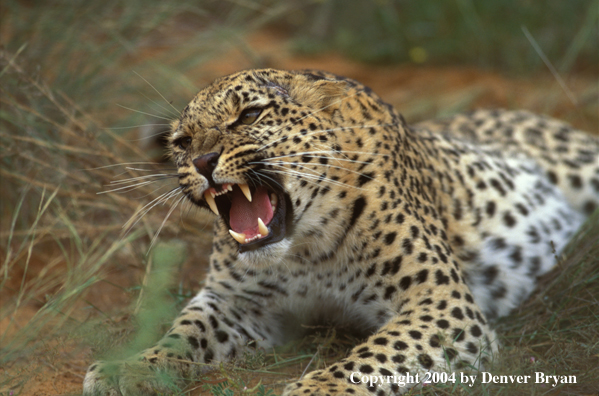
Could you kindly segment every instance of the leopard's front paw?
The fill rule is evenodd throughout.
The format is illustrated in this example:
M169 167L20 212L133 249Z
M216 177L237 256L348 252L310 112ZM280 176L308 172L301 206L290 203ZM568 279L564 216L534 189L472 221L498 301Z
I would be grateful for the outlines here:
M305 378L287 386L283 394L285 396L323 396L327 395L332 396L348 395L371 396L372 394L367 388L360 383L353 383L349 377L344 374L341 370L336 370L336 364L327 370L319 370L309 373Z
M96 362L89 367L84 380L83 395L88 396L119 396L142 395L172 394L181 389L185 384L181 376L174 375L171 370L160 369L143 358L139 359L113 362Z

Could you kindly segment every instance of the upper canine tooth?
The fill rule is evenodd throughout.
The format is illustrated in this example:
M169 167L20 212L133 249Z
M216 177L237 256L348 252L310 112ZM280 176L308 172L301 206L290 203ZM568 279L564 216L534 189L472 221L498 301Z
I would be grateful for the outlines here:
M207 191L205 191L204 196L204 198L208 204L211 210L212 210L218 217L219 213L214 197L214 196L211 192Z
M246 237L244 233L238 233L230 229L229 232L232 237L239 243L242 244L246 243Z
M259 231L262 237L264 237L268 235L269 234L269 230L268 229L262 220L258 216L258 223Z
M249 202L252 202L252 198L249 186L246 184L238 184L239 187Z

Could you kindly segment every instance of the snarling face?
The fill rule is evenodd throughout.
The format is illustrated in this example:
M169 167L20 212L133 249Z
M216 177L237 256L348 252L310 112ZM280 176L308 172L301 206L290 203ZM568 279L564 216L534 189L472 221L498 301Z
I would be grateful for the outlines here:
M355 124L365 128L368 122L364 109L346 108L344 98L355 95L363 89L350 80L337 79L332 75L307 72L286 72L266 69L243 72L222 78L201 91L184 110L180 119L173 124L173 131L169 140L173 158L178 168L180 186L187 197L195 204L210 210L219 217L231 240L238 244L239 253L270 251L279 255L290 246L292 240L310 232L332 202L339 203L332 194L315 204L316 195L320 198L332 189L355 186L361 174L351 169L358 161L348 159L348 152L359 153L366 142L356 138ZM381 104L368 98L368 112L380 110Z

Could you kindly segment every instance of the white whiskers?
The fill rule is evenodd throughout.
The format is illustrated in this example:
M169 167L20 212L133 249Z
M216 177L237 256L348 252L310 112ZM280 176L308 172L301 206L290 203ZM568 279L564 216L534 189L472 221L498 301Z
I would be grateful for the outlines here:
M123 229L127 230L127 233L151 210L158 205L162 204L166 204L169 200L179 194L185 197L182 193L182 190L180 186L178 186L162 194L145 205L135 213L133 215L123 226Z
M157 231L155 233L148 248L148 254L152 248L156 241L166 222L169 218L173 212L182 201L185 197L185 196L186 195L182 194L181 195L177 201L173 204L167 213L165 217ZM178 192L180 193L180 189Z

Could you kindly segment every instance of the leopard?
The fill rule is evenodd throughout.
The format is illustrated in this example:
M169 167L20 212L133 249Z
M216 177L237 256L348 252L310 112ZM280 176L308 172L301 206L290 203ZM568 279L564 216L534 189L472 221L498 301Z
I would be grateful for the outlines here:
M90 365L84 380L84 395L150 395L170 393L156 373L172 373L182 386L219 364L299 339L317 325L349 330L358 340L345 357L327 367L313 371L286 386L283 395L398 395L419 384L383 380L397 377L488 368L500 346L492 324L531 296L539 277L552 269L565 245L599 203L599 138L552 118L520 110L478 110L412 125L394 108L366 86L354 80L323 71L256 69L223 76L201 90L173 123L168 140L170 155L177 169L180 193L194 205L215 214L212 249L204 286L183 309L161 341L131 358L116 362L97 362ZM361 380L369 376L383 377L379 384Z

